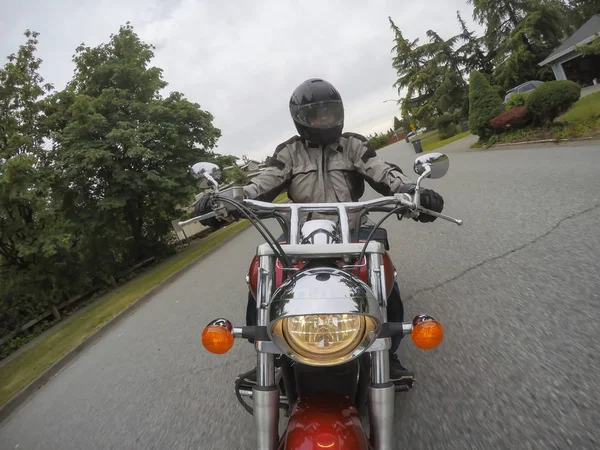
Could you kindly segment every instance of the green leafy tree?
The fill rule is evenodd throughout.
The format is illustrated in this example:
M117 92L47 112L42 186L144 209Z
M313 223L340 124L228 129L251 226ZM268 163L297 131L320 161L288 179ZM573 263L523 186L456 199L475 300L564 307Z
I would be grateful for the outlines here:
M12 331L19 325L65 297L69 286L76 287L81 278L77 273L68 274L78 266L78 255L71 251L74 241L53 200L52 182L56 172L43 145L47 134L43 110L45 96L52 88L51 84L46 84L38 71L42 62L36 55L38 33L27 30L25 44L20 46L17 53L9 55L7 64L0 69L0 277L0 336Z
M402 128L402 124L400 120L395 116L394 117L394 130L398 130L398 129Z
M227 183L233 183L237 185L243 185L247 184L248 180L246 173L235 163L232 168L225 171L225 175L224 180Z
M96 243L89 246L103 253L101 260L111 257L125 261L138 260L164 249L170 230L170 221L180 213L179 206L185 198L192 199L194 184L188 169L193 163L212 157L211 151L220 136L220 130L213 126L213 116L175 91L163 98L159 92L167 86L160 68L150 66L154 47L141 41L128 23L106 43L93 48L80 45L74 57L75 75L65 90L56 94L49 103L48 111L52 123L53 155L64 176L64 208L68 211L70 220L78 220ZM105 245L98 249L98 241Z
M470 106L469 119L469 129L482 138L486 137L488 133L490 120L499 114L504 108L502 101L485 76L477 71L473 71L470 75L469 106Z
M577 46L575 49L585 56L589 56L600 55L600 33L596 33L593 41L587 44L581 46Z

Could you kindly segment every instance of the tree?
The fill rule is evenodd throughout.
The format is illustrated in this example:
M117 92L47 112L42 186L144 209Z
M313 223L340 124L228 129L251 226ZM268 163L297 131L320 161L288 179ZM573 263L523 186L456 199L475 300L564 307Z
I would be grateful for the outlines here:
M498 1L484 0L468 0L474 5L473 18L486 27L484 41L490 52L488 56L494 62L495 68L494 74L495 82L505 90L531 79L547 80L552 78L552 73L549 67L539 67L538 63L546 57L560 42L565 35L567 24L565 20L566 10L565 4L557 0L502 0Z
M427 52L430 58L428 65L433 73L437 74L436 87L435 92L432 99L439 114L448 113L453 113L460 109L462 104L462 100L466 87L466 83L463 77L463 67L460 55L456 52L455 48L461 37L457 35L445 40L432 30L428 30L427 34L431 42L426 45Z
M570 26L569 31L573 32L579 28L595 14L600 13L600 0L564 0L566 7Z
M396 53L392 63L398 74L398 79L394 86L399 90L406 89L406 94L402 100L402 112L405 117L410 117L431 126L435 124L435 117L447 113L452 114L465 111L468 100L468 87L464 77L472 69L482 67L491 72L491 64L483 52L480 43L468 29L458 13L458 18L462 28L461 33L444 40L435 30L427 30L429 42L418 46L418 40L410 41L404 38L401 31L389 17L390 24L394 34L395 47L391 50Z
M493 65L489 54L486 53L482 37L476 37L475 33L469 30L466 24L462 18L459 11L457 11L457 17L461 29L460 38L463 43L456 51L457 54L467 74L474 70L487 74L491 74L493 70Z
M484 75L477 71L473 71L470 75L469 112L469 129L482 138L485 138L488 132L490 120L496 116L504 109L502 100L497 94Z
M128 23L106 43L94 48L79 46L74 57L75 75L65 90L53 96L48 108L52 126L53 155L64 176L63 207L69 211L69 217L85 226L89 236L97 236L104 246L91 245L106 256L125 261L139 260L164 249L170 230L170 221L179 214L178 205L193 195L194 183L188 169L194 163L214 156L210 151L220 136L220 130L213 126L213 116L185 98L182 93L174 92L163 98L159 92L168 85L162 78L161 68L148 67L154 55L152 46L141 41Z
M0 69L0 277L0 335L4 335L57 301L62 300L68 286L76 286L80 277L69 272L77 266L78 255L70 251L74 241L53 202L52 182L56 172L43 145L46 135L44 108L44 97L52 88L51 84L46 84L38 71L42 61L35 55L38 42L38 33L26 30L26 43L19 47L17 54L11 54L6 65Z
M486 26L485 41L487 48L493 51L499 47L510 35L527 13L530 0L468 0L473 6L473 18L481 25Z
M595 39L591 42L582 46L577 46L575 50L579 51L582 55L587 56L600 55L600 33L596 33Z
M498 64L495 73L496 83L507 89L528 80L535 79L549 80L554 78L549 67L539 67L539 62L545 58L560 42L563 36L565 27L560 7L555 3L549 2L531 1L530 10L514 29L510 35L502 44L498 53L498 58L503 58Z
M419 40L410 41L404 38L401 31L389 16L390 26L394 33L394 42L395 44L391 51L396 53L392 60L392 66L397 70L398 78L394 85L400 95L402 89L406 88L407 92L402 102L401 110L404 117L417 115L424 116L434 113L434 106L428 104L428 100L434 95L436 86L434 73L433 75L427 66L428 60L425 47L417 45Z
M393 120L394 126L394 130L398 130L398 129L402 128L402 124L400 120L395 116L394 117L394 122Z

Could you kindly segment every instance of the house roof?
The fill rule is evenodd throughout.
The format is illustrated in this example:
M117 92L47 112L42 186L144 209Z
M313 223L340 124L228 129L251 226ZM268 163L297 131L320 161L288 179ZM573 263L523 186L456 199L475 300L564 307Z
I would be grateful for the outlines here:
M595 39L595 33L600 33L600 14L595 14L581 27L565 40L543 61L538 65L543 66L554 61L563 56L573 51L576 46L583 45Z

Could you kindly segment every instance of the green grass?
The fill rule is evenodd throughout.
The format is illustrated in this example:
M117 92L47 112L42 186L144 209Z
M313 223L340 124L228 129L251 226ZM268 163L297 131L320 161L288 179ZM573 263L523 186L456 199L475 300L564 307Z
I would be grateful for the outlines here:
M416 136L411 136L411 138L409 138L410 142L411 142L418 138L422 141L420 142L426 141L430 139L435 139L435 138L438 134L438 130L430 130L432 131L427 131L424 133L420 134Z
M471 134L471 131L465 131L444 140L439 140L439 134L437 135L437 139L432 139L422 145L424 153L430 151L437 149L457 140L461 139Z
M0 406L5 404L9 399L37 378L53 364L82 342L99 328L170 276L187 266L220 243L239 232L250 223L246 220L242 220L211 234L141 275L137 278L99 299L97 303L86 310L75 313L69 322L50 331L46 337L0 368Z
M600 91L585 97L580 98L572 107L569 111L558 119L562 122L567 122L572 123L577 122L579 123L593 121L600 118Z
M439 130L432 130L434 131L429 131L419 136L424 153L425 152L434 150L439 148L445 145L467 136L472 133L469 132L471 131L461 132L454 136L444 140L440 140L439 134ZM457 130L459 128L457 125Z
M287 192L283 192L277 196L273 201L273 203L281 203L287 200L288 199Z

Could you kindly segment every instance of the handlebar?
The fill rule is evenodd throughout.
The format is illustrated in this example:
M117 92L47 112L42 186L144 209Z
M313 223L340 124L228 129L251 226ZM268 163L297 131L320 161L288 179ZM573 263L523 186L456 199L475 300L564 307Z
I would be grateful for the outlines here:
M341 235L343 243L350 243L350 232L348 212L369 208L381 211L385 205L395 205L389 211L399 207L404 207L397 212L400 214L425 213L454 223L460 226L464 223L462 221L424 208L415 202L409 194L403 193L360 202L325 203L272 203L248 199L243 199L243 203L258 212L263 211L290 211L290 245L298 244L300 212L336 212L339 217ZM178 223L180 226L218 216L217 211L212 211L206 214Z

